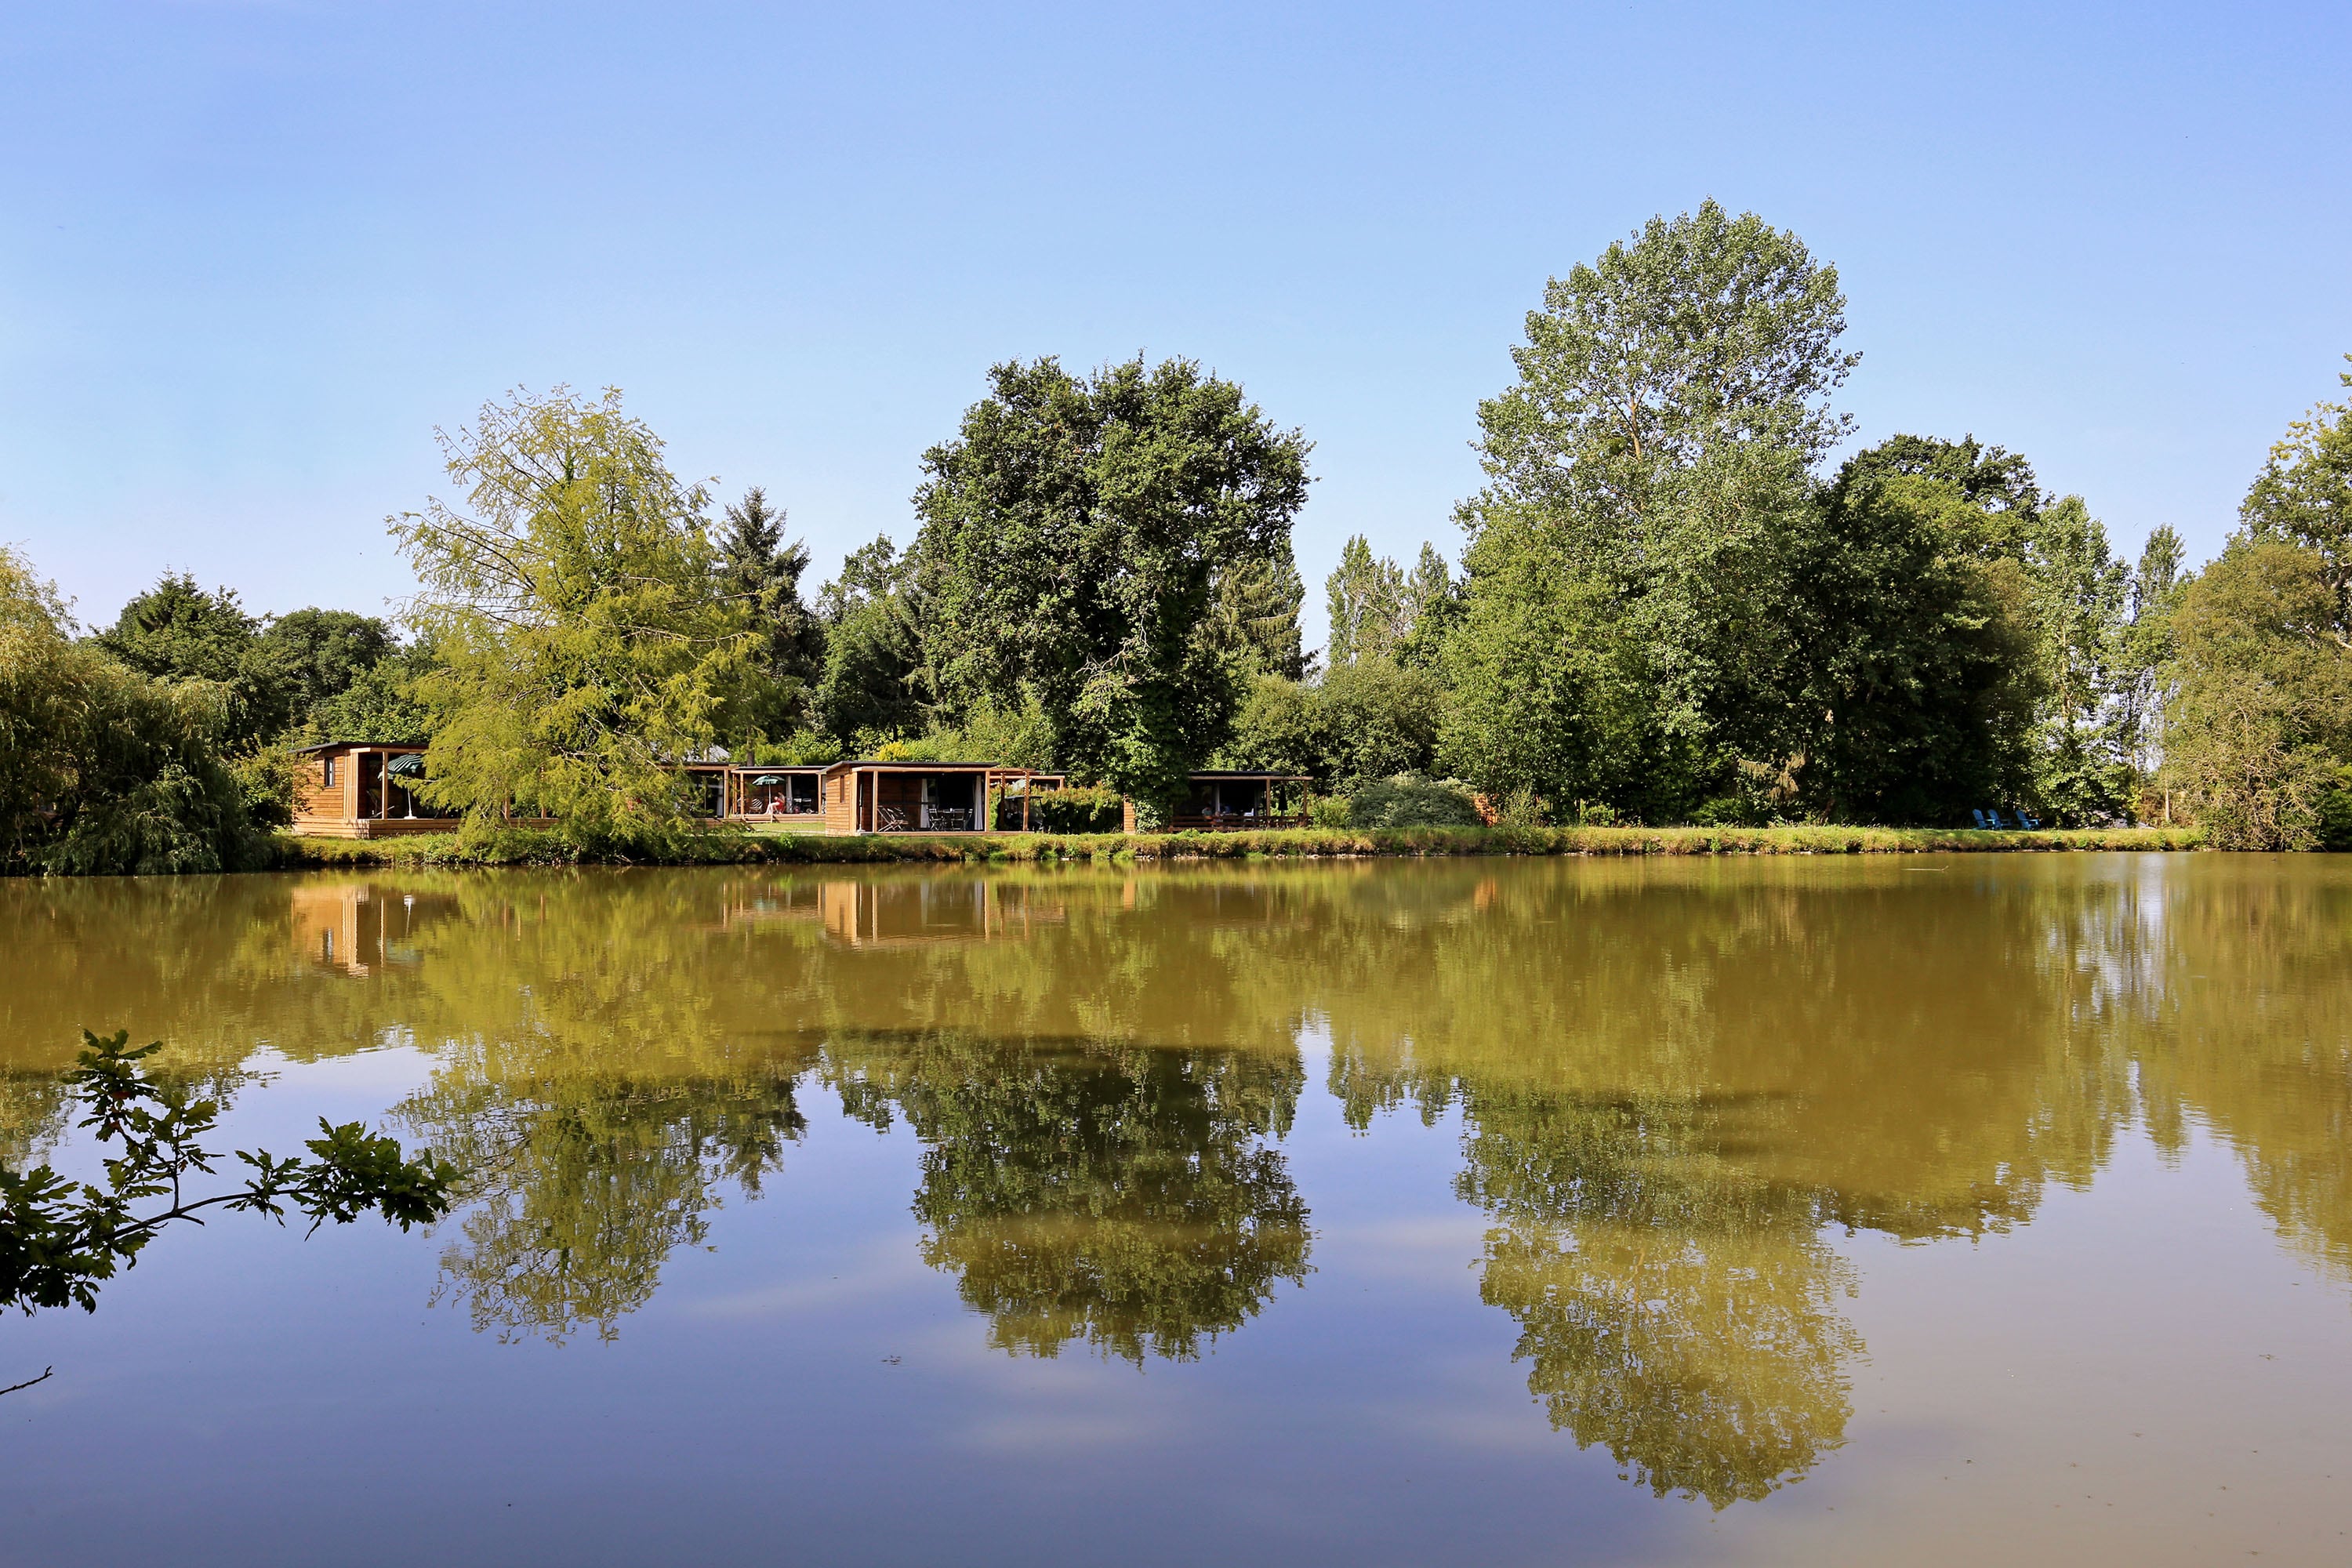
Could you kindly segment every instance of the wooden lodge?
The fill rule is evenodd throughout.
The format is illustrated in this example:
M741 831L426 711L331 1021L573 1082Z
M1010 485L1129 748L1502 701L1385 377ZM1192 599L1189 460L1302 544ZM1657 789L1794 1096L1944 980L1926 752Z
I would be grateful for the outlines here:
M1039 826L1032 809L1039 794L1066 787L1066 775L987 763L860 759L823 765L698 762L682 764L703 819L782 826L835 836L887 833L953 835L1028 832ZM304 775L294 802L293 832L314 836L367 838L452 830L457 815L419 800L413 786L424 778L425 744L334 742L300 748ZM1213 771L1194 773L1170 826L1180 831L1274 829L1303 826L1307 776L1267 772ZM1137 812L1131 800L1125 809L1125 829L1135 832Z
M903 833L958 835L1024 830L1030 791L1060 777L990 763L860 759L835 763L822 770L820 795L826 834ZM992 802L1018 805L1020 816L1007 827L1003 811L991 812Z
M1305 775L1241 770L1213 770L1188 774L1187 789L1168 826L1174 831L1233 831L1295 828L1307 826L1304 802L1312 780ZM1137 815L1133 800L1127 802L1123 827L1129 833L1137 831Z
M778 823L822 831L826 817L820 803L825 768L821 765L737 765L730 768L723 814L730 820L758 823Z
M305 836L373 838L415 833L450 831L453 816L417 799L411 785L423 778L424 743L386 744L372 742L328 742L297 750L304 770L294 800L292 831Z

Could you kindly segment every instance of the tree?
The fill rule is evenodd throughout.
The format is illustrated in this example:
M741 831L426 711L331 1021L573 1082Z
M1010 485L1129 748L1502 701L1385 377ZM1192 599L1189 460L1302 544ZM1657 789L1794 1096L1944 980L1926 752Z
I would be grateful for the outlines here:
M989 395L968 409L957 436L927 452L916 504L924 522L915 550L940 694L952 714L985 697L1007 701L1032 695L1046 717L1057 762L1083 776L1106 780L1136 798L1144 816L1155 819L1181 789L1183 778L1223 741L1242 697L1244 663L1216 625L1216 590L1221 573L1286 558L1291 522L1306 496L1307 444L1297 431L1280 431L1234 385L1181 359L1148 368L1139 357L1077 378L1049 359L993 367Z
M309 607L272 619L248 647L243 664L256 686L268 691L274 700L266 736L307 726L321 705L341 696L381 665L402 651L391 626L379 618L352 612Z
M248 746L285 727L286 693L253 658L262 623L244 610L235 591L226 587L206 594L188 573L165 573L152 588L129 600L112 626L95 635L96 644L129 668L161 681L208 681L219 687L224 707L224 739L228 744Z
M246 656L259 631L260 622L244 611L234 590L224 587L210 595L199 587L192 574L165 573L152 588L129 600L112 626L96 635L98 644L131 668L155 678L207 679L226 685L236 682L244 672Z
M2309 848L2340 835L2352 754L2352 405L2321 402L2273 447L2241 507L2241 527L2218 560L2179 591L2163 619L2172 655L2164 719L2162 782L2195 816L2217 847Z
M99 1286L130 1266L165 1226L215 1207L282 1218L289 1207L320 1223L346 1224L373 1210L404 1229L441 1217L450 1207L458 1171L426 1150L410 1159L389 1136L367 1134L359 1123L320 1123L322 1137L309 1141L310 1159L240 1150L236 1157L255 1173L238 1188L198 1198L185 1191L190 1176L212 1173L216 1158L197 1142L217 1121L219 1102L197 1097L184 1084L154 1077L144 1064L162 1044L130 1048L127 1030L103 1039L85 1030L78 1068L65 1080L89 1113L81 1121L101 1144L120 1147L105 1163L106 1184L73 1182L44 1163L20 1175L0 1166L0 1309L15 1306L25 1312L75 1304L94 1312ZM165 1207L141 1215L133 1206L148 1199L169 1199Z
M2132 576L2127 620L2121 637L2118 730L2119 742L2135 779L2144 791L2154 779L2160 765L2160 722L2167 689L2167 670L2175 652L2169 619L2185 585L2182 568L2185 553L2180 535L2167 524L2152 529Z
M1459 693L1453 748L1483 787L1583 795L1665 814L1727 786L1743 761L1785 772L1796 749L1787 689L1797 652L1789 640L1790 569L1818 517L1811 469L1849 426L1827 404L1858 357L1836 352L1844 310L1834 268L1816 262L1797 237L1749 214L1733 219L1712 201L1670 223L1662 218L1547 287L1542 309L1529 313L1515 386L1480 405L1480 456L1488 484L1458 512L1470 538L1460 653L1448 658Z
M805 727L811 719L814 696L824 667L824 627L801 598L800 581L810 561L805 542L783 539L784 511L770 507L762 488L749 488L741 501L725 508L726 528L718 545L727 590L748 605L761 643L753 662L770 685L758 698L751 721L763 732L780 736Z
M2031 734L2040 670L2031 584L2019 561L1980 552L1990 523L1978 490L1935 466L1889 463L1875 447L1847 462L1822 500L1823 524L1795 581L1801 586L1792 606L1804 652L1798 712L1820 718L1804 737L1800 776L1759 782L1768 809L1810 811L1844 821L1961 822L1969 807L2017 798L2030 782Z
M1397 661L1408 667L1433 670L1441 667L1445 640L1460 619L1463 586L1454 578L1449 563L1433 544L1424 542L1414 568L1403 585L1409 628L1397 647Z
M2317 552L2325 580L2340 603L2339 623L2352 623L2352 402L2332 404L2322 400L2305 417L2291 424L2286 437L2273 447L2241 507L2242 524L2256 537L2281 539ZM2338 375L2343 385L2352 388L2352 372Z
M922 631L917 617L909 563L900 559L887 536L881 536L845 557L840 576L824 585L820 604L825 628L825 662L815 697L816 718L825 732L844 743L911 736L923 731L929 710Z
M2029 551L2043 680L2037 726L2035 797L2060 826L2077 826L2128 813L2130 788L2129 763L2116 700L2122 680L2121 643L2130 582L2129 568L2112 557L2105 529L2078 496L2067 496L2042 510Z
M1306 678L1311 661L1304 649L1299 616L1305 591L1286 539L1273 556L1231 563L1216 575L1214 616L1220 633L1249 675L1268 674L1293 680Z
M2325 805L2339 766L2352 758L2352 651L2347 653L2343 605L2322 552L2278 538L2240 535L2188 587L2171 618L2174 689L2167 710L2163 779L2218 848L2306 849L2319 844Z
M0 547L0 866L34 868L71 874L211 872L241 868L262 858L261 842L242 790L222 756L228 725L227 685L205 679L159 680L129 668L94 644L72 640L62 601L20 556Z
M465 510L431 499L423 510L389 518L388 527L425 587L411 612L443 662L414 685L434 722L425 797L479 819L502 816L511 805L554 816L581 836L623 835L678 825L697 809L677 769L729 731L744 700L757 640L748 606L723 593L701 485L682 485L664 464L659 437L624 411L617 388L589 404L561 386L539 398L521 392L483 407L475 427L439 437L450 479L465 489Z
M1392 658L1410 625L1404 576L1392 561L1374 557L1365 536L1356 534L1346 541L1339 562L1327 580L1328 635L1325 664L1333 669L1363 658Z

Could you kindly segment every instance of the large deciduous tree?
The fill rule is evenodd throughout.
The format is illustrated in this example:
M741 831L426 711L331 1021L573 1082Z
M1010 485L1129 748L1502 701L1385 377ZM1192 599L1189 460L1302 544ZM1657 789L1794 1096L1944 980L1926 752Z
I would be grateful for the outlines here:
M425 797L482 818L515 808L552 816L583 836L621 835L675 825L692 811L677 766L715 742L745 697L758 641L748 606L726 591L706 519L707 491L671 474L656 434L625 412L616 388L591 403L560 387L541 397L520 392L484 406L475 426L440 437L449 476L465 492L459 507L436 500L387 523L425 587L411 611L442 661L414 688L434 717Z
M2217 847L2298 849L2337 841L2352 814L2352 405L2321 402L2274 447L2241 507L2242 528L2219 559L2180 590L2166 622L2170 649L2162 776L2175 801L2193 813Z
M1181 359L1149 367L1139 357L1080 378L1049 359L995 366L989 395L968 409L958 435L925 454L926 480L915 499L924 524L913 553L933 637L935 679L951 712L989 700L1011 707L1034 699L1045 717L1059 764L1118 785L1154 817L1229 732L1247 664L1216 613L1220 574L1288 560L1290 523L1306 498L1307 442L1277 427L1234 385Z
M1448 751L1465 773L1493 794L1533 786L1561 800L1590 795L1640 811L1669 815L1739 777L1739 762L1783 772L1793 746L1787 704L1789 562L1814 520L1811 469L1848 427L1827 403L1857 358L1836 349L1844 310L1834 268L1815 260L1800 239L1750 214L1733 218L1713 201L1671 222L1662 218L1547 287L1542 308L1528 313L1515 385L1480 406L1480 456L1488 484L1459 511L1469 535L1467 595L1448 661L1460 691Z

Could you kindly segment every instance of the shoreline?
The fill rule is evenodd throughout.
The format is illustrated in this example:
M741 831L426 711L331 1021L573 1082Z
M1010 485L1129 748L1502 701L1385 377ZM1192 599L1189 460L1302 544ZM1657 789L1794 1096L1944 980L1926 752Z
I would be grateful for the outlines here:
M1486 856L1654 856L2137 851L2190 851L2202 847L2202 832L2188 826L2021 831L1831 826L1747 828L1588 826L1296 830L1155 834L831 837L787 832L715 832L681 838L671 852L589 853L544 830L510 830L467 841L455 832L369 840L277 835L278 870L367 866L499 867L571 864L658 866L1026 862L1278 858L1444 858Z

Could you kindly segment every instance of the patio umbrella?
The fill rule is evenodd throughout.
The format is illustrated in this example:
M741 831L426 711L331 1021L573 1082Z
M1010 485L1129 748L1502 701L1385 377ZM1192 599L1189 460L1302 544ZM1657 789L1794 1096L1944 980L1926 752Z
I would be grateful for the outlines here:
M425 759L421 753L404 753L393 759L387 763L385 771L388 776L398 778L412 777L421 777L425 771Z
M787 781L784 776L773 774L762 774L755 777L751 781L754 787L774 787L783 785Z

